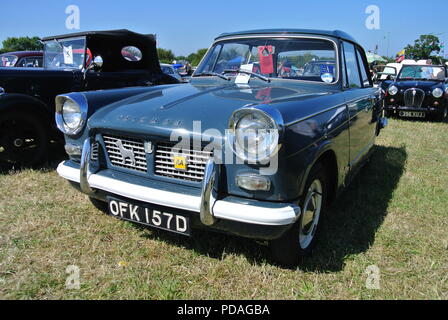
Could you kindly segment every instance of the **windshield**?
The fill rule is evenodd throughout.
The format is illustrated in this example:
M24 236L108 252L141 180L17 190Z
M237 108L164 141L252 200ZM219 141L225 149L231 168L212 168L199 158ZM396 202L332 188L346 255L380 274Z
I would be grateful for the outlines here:
M230 40L219 42L212 47L196 71L194 76L200 76L201 73L205 74L214 73L225 73L230 76L228 70L238 70L243 65L248 65L252 68L252 72L271 78L286 78L288 79L330 83L338 82L338 72L336 66L336 50L335 46L331 41L307 38L294 38L289 39L285 38L247 38L245 39Z
M13 67L15 64L18 58L17 56L11 55L2 55L0 59L0 66L3 67Z
M413 80L417 79L430 80L445 80L446 74L445 68L441 67L433 66L429 66L414 65L410 66L404 66L401 71L399 79L404 80Z
M62 39L50 41L45 42L45 62L44 67L50 69L77 69L82 70L85 65L85 61L86 41L84 37L80 38Z

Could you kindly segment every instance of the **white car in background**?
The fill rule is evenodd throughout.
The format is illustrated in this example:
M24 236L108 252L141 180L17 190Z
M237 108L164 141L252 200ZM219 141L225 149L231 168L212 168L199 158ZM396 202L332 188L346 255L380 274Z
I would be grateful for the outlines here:
M175 78L181 82L184 80L182 78L172 65L168 64L160 63L160 64L162 71L162 72Z

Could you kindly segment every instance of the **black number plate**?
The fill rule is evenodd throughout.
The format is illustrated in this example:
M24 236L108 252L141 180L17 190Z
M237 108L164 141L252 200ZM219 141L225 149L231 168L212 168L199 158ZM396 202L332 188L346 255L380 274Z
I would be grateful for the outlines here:
M176 213L171 213L163 210L151 208L150 205L133 204L126 201L113 198L108 198L108 208L109 214L120 219L130 221L149 226L177 233L185 235L191 235L189 216L183 215Z

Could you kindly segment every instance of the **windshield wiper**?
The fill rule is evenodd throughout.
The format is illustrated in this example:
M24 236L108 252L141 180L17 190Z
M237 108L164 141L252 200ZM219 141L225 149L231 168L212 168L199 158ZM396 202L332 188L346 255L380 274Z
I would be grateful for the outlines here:
M214 72L201 72L203 73L195 74L194 77L207 76L216 76L228 81L230 81L230 78L222 74Z
M223 74L230 73L242 73L251 75L256 77L267 82L271 82L270 78L264 76L254 72L242 69L237 69L233 70L231 69L227 69L223 71Z

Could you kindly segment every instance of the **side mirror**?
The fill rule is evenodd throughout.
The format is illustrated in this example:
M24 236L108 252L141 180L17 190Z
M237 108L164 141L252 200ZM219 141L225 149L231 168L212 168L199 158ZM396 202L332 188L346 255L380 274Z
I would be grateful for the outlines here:
M87 66L86 71L97 69L101 69L104 63L103 60L104 59L100 56L95 56L92 62Z
M103 58L100 56L95 56L92 62L85 68L84 75L84 79L86 79L86 75L88 71L93 70L98 70L102 68L103 64Z
M100 56L96 56L93 60L87 67L84 71L84 80L86 79L87 73L88 71L93 70L98 70L102 68L104 63L103 59L104 58Z
M92 68L96 69L100 69L103 67L104 61L103 63L103 58L100 56L95 56L91 64Z

